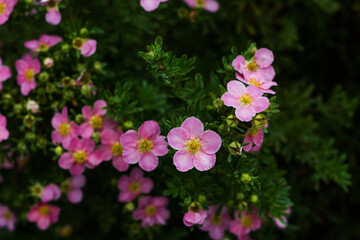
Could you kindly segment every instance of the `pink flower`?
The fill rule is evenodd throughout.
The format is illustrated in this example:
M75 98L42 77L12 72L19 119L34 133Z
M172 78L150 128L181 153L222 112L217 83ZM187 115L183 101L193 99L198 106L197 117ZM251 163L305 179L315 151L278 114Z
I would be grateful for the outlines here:
M242 239L242 237L247 235L252 231L259 229L261 227L262 219L257 218L257 211L253 209L253 213L251 214L245 211L241 213L241 217L239 219L239 212L235 210L235 220L233 220L230 224L230 232L238 236L239 239Z
M47 204L42 202L40 202L36 205L31 207L29 213L28 211L27 217L28 221L32 222L36 222L39 229L43 230L47 229L50 225L51 223L55 223L58 221L58 217L60 213L60 208L56 206Z
M139 168L135 167L131 172L129 177L125 175L120 178L118 182L118 187L120 190L120 192L118 200L121 202L130 202L134 200L140 193L142 193L146 194L150 192L153 187L153 183L151 179L143 177L143 173Z
M80 203L83 197L83 193L81 189L84 185L85 187L86 179L83 175L75 175L77 176L72 176L71 178L65 181L61 184L62 191L67 194L67 196L68 200L72 203Z
M201 205L197 202L193 202L193 203L189 205L188 212L185 213L183 218L183 222L185 226L190 227L195 224L199 224L199 225L203 224L207 216L207 212L202 209Z
M69 146L65 147L64 145L65 150L66 149L70 151L62 154L59 160L59 166L64 169L70 169L70 173L73 175L79 175L83 173L85 169L85 165L88 168L93 168L98 165L102 161L93 152L95 145L94 141L90 139L83 139L73 138L70 142Z
M168 134L167 138L171 147L179 151L176 152L174 156L174 163L176 167L179 171L185 172L191 169L195 166L196 169L200 171L206 171L214 167L216 161L216 157L215 153L220 149L222 142L221 137L215 132L210 130L204 131L204 127L201 121L194 117L189 117L182 123L180 127L172 129Z
M14 214L12 213L8 207L0 204L0 227L7 227L9 231L14 231L15 227L16 218Z
M6 128L7 122L6 117L0 114L0 142L4 141L2 140L7 140L9 137L9 132Z
M26 105L26 109L30 111L35 114L36 113L40 112L39 111L39 106L37 102L32 100L28 100L28 101Z
M24 43L25 47L31 50L36 51L46 51L51 47L63 41L63 39L62 38L57 36L43 34L40 38L39 41L35 40L31 40Z
M282 223L279 218L275 218L271 216L269 217L272 217L275 223L279 228L283 229L287 227L287 223L288 223L287 219L287 215L289 215L291 213L291 209L289 206L288 209L287 208L284 212L286 215L286 216L281 216L281 217L283 221Z
M92 55L96 52L97 41L92 39L87 39L89 40L84 40L86 41L82 44L81 49L81 53L84 57L88 57Z
M104 100L97 100L94 105L94 106L93 110L90 106L84 106L82 109L82 113L84 117L85 121L80 127L80 133L83 138L90 138L93 134L95 130L100 129L103 127L103 117L106 113L107 110L103 109L104 108L108 106Z
M38 59L32 59L31 55L26 55L21 59L16 61L16 66L18 74L17 77L17 82L21 87L21 92L24 96L28 95L30 91L36 88L36 82L34 76L40 72L41 68L41 67L40 63Z
M263 140L264 136L264 132L262 128L258 128L257 131L257 133L255 133L254 128L256 127L252 127L246 134L245 138L243 143L249 143L249 144L243 147L244 151L249 151L254 152L260 150ZM252 146L255 145L254 147Z
M156 224L164 225L166 224L166 220L169 218L170 214L166 207L168 204L168 199L165 197L154 197L146 196L142 198L141 198L139 202L138 208L134 211L132 215L135 220L142 220L141 225L142 227L146 227L148 226L150 227Z
M53 144L62 143L64 147L65 148L69 146L70 142L73 138L78 136L79 132L79 126L73 122L69 122L68 115L67 106L62 109L61 115L60 113L56 113L52 119L52 125L55 130L52 133L52 138Z
M164 140L165 136L160 136L160 128L157 122L153 121L146 121L139 127L138 132L132 130L128 130L125 134L121 135L120 140L121 143L124 148L123 153L123 160L130 164L134 164L138 163L141 168L146 171L152 171L157 167L158 163L158 156L163 156L167 154L168 150L167 145L169 144Z
M251 72L248 74L248 78L245 78L241 75L237 73L236 74L236 78L241 81L249 85L251 85L255 86L263 91L264 93L275 94L275 92L274 91L270 89L270 87L275 86L277 86L277 83L273 81L265 81L263 77L260 74Z
M48 68L52 67L54 63L54 62L53 58L48 57L43 60L43 64Z
M158 8L161 2L166 2L169 0L140 0L140 4L141 6L144 10L149 12L154 10Z
M4 65L2 65L2 60L0 57L0 92L2 89L2 82L6 81L7 79L11 77L11 73L10 68ZM0 1L1 3L1 0Z
M229 226L231 219L229 215L226 207L223 207L221 211L220 215L216 215L217 206L211 206L207 212L207 217L202 227L198 227L202 230L205 231L209 231L209 234L212 239L217 240L223 239L225 230L229 229Z
M210 12L214 12L218 11L219 7L219 3L215 0L184 0L186 4L192 8L202 8Z
M4 24L8 19L18 1L16 0L0 0L0 25Z
M54 201L58 200L61 196L61 191L58 185L54 184L50 184L46 186L45 186L42 191L41 196L41 201L45 202Z
M120 136L122 135L122 131L121 130L115 131L111 129L107 129L101 132L101 139L102 145L96 150L96 154L98 154L99 158L103 159L105 161L112 159L112 163L115 168L119 171L122 172L127 170L129 166L128 162L124 162L122 155L123 149L123 147L120 142Z
M244 75L244 78L248 81L250 81L251 77L254 76L253 73L257 73L258 79L255 79L258 81L263 79L265 81L272 81L275 75L274 69L271 65L274 59L274 56L271 50L264 48L260 48L262 49L257 50L254 56L250 61L246 61L244 57L240 55L233 60L232 65L235 70Z
M61 19L61 14L60 14L58 6L57 6L61 0L43 0L45 1L41 1L41 5L46 5L47 7L47 13L45 17L46 21L50 24L54 25L58 25L60 23Z
M261 90L254 86L250 86L246 88L241 82L235 81L230 81L227 85L228 92L224 93L221 98L226 106L230 106L236 108L235 114L239 120L249 122L255 114L266 110L269 106L269 101L267 97L262 97L263 93Z

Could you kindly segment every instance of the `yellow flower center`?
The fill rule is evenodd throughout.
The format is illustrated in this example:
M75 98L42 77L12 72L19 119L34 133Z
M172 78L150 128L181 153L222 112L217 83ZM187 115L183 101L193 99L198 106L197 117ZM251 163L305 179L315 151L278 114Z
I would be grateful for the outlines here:
M74 156L74 161L81 164L82 163L83 163L87 160L87 156L86 152L82 151L79 151L75 153Z
M250 85L255 85L253 86L260 87L261 86L261 82L259 81L255 78L250 78L250 83L249 81Z
M241 220L243 226L247 227L251 227L253 225L253 221L251 217L247 216L244 216Z
M150 217L155 215L156 213L156 207L152 205L148 205L150 206L147 206L145 212L147 216L151 216Z
M47 51L49 47L48 44L44 43L39 43L38 49L40 50L38 51Z
M221 216L213 215L211 218L211 222L215 225L220 225L221 223Z
M70 131L70 127L69 124L65 123L61 123L59 126L58 131L63 137L67 136Z
M116 156L121 155L123 150L123 147L119 142L118 140L114 145L113 143L111 150L114 156Z
M152 141L143 139L141 139L139 144L138 147L141 152L144 152L151 151L153 146Z
M66 193L70 191L72 188L72 187L69 182L70 181L64 181L66 182L62 182L61 186L61 190Z
M34 73L33 69L29 69L27 70L26 70L24 75L26 80L28 81L32 81L34 76Z
M5 12L6 8L6 4L4 3L0 3L0 15Z
M11 220L12 219L12 215L10 211L6 210L3 214L3 216L5 219L6 220Z
M196 4L195 2L196 7L203 7L205 3L205 0L196 0Z
M48 216L50 213L50 208L47 206L41 206L39 209L40 214L44 216Z
M249 71L253 71L254 72L258 70L259 68L259 67L255 62L251 62L247 64L247 67Z
M193 139L189 140L187 144L186 145L185 149L189 150L192 154L194 154L198 151L201 150L201 145L200 140L198 137L197 139Z
M102 119L100 116L93 116L90 121L90 123L94 129L98 129L102 127L103 120Z
M140 184L137 182L131 182L129 186L129 190L133 193L138 193L140 189Z
M247 93L243 94L242 94L240 99L241 105L249 105L252 101L252 96Z

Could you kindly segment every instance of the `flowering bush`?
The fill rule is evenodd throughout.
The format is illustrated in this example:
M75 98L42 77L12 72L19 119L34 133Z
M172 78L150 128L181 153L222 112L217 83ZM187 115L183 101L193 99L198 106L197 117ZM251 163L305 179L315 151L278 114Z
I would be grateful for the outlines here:
M245 5L238 1L192 0L73 1L65 0L20 1L0 0L0 238L20 239L21 234L38 239L55 239L59 236L77 239L113 239L115 235L127 239L261 239L276 238L284 233L296 235L296 226L301 225L312 206L302 203L305 182L319 191L322 184L332 182L347 190L351 183L346 156L338 152L334 141L317 132L315 119L327 117L320 100L309 101L311 89L304 85L288 85L283 71L294 66L284 56L297 42L277 45L266 36L252 34L251 16L237 14ZM348 98L343 90L337 90L325 107L346 112L338 116L345 130L357 106L358 98ZM243 27L239 18L249 23ZM170 49L183 56L176 56Z

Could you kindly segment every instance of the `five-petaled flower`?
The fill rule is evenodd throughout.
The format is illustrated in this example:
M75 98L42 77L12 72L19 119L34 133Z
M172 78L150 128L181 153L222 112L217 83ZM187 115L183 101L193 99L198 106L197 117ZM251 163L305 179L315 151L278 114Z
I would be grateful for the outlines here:
M135 220L142 220L141 225L142 227L146 227L148 226L150 227L156 225L154 224L164 225L166 224L166 220L169 218L170 214L166 207L168 204L168 199L165 197L157 197L145 196L140 199L138 207L133 213L132 215Z
M26 54L22 59L16 61L16 68L18 73L17 78L17 82L21 87L21 93L25 96L27 96L30 92L32 90L36 88L36 82L34 76L40 72L41 68L40 62L37 58L33 59L30 55Z

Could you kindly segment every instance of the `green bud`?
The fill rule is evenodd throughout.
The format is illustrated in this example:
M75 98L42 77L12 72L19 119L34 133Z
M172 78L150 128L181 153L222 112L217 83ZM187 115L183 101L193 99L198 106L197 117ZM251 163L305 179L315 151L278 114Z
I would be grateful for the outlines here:
M243 173L241 177L241 182L242 182L246 184L250 182L252 178L251 177L249 174L245 173Z
M74 92L72 91L65 91L63 94L63 98L67 101L72 100L74 97Z
M135 206L133 202L128 202L130 203L127 203L124 207L126 210L132 212L135 208Z
M61 146L57 146L54 151L57 156L61 156L63 152L63 148Z
M75 118L76 123L79 124L83 123L84 121L84 116L81 114L77 114Z
M11 103L9 102L13 99L12 98L11 94L7 93L6 93L2 95L3 102L6 103Z
M230 127L237 127L239 122L238 118L234 115L229 115L226 120L227 125Z
M207 202L206 198L207 197L203 195L199 195L198 198L198 199L201 204L205 204Z
M23 120L23 122L25 125L25 126L29 128L33 126L36 122L35 117L33 115L29 114L25 116Z
M228 147L228 150L231 155L241 155L242 151L242 145L238 142L234 142L236 141L232 142Z
M133 128L133 122L131 121L126 121L124 124L124 128L126 129L130 129Z
M219 132L225 132L226 130L226 126L225 128L224 124L221 124L218 128Z
M64 87L69 86L71 85L72 79L70 77L66 76L67 77L62 78L61 82Z
M265 126L267 124L267 120L265 116L262 114L257 114L254 119L254 124L257 128L261 128Z
M238 204L238 208L240 212L247 210L248 205L247 204L245 201L243 201Z
M243 193L238 193L236 197L239 201L240 200L244 199L244 197L245 197Z
M72 43L72 46L76 49L80 49L84 43L82 39L80 38L75 38Z
M91 137L95 142L96 143L100 142L100 137L101 133L99 132L94 132L92 136Z
M224 102L219 98L215 99L213 102L213 106L217 109L219 109L224 106Z
M80 35L86 35L84 36L88 35L88 29L87 28L84 28L80 29Z
M38 146L36 147L42 148L40 149L46 148L47 144L47 140L44 138L39 138L36 144Z
M81 86L81 94L86 97L89 97L91 94L91 88L90 86L86 84L86 85Z
M254 194L250 197L250 201L253 203L257 203L258 201L258 196Z
M41 72L39 76L39 81L44 82L48 81L49 77L49 74L46 72Z
M99 72L101 72L103 69L101 62L97 61L95 61L94 64L94 69Z
M36 134L32 132L27 132L25 135L25 139L30 142L35 140L36 138Z
M16 113L20 113L22 111L23 107L21 104L15 104L14 107L14 112Z
M25 152L27 149L26 144L24 142L20 142L17 146L17 147L20 152Z
M64 46L63 44L61 49L62 51L67 53L69 51L70 47L68 44L64 44Z

